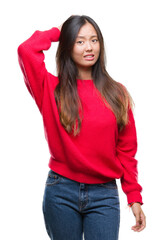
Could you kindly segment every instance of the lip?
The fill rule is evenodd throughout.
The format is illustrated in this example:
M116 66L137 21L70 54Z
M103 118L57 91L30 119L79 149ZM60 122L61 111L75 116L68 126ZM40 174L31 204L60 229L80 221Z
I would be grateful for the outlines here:
M90 61L94 60L95 57L94 54L86 54L88 55L84 55L84 59L88 61Z

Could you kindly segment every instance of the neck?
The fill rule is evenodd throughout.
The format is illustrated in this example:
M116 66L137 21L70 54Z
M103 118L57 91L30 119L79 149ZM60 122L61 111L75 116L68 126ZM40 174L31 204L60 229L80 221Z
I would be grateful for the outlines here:
M89 68L85 69L78 69L78 79L85 80L92 79L92 69L91 68L87 69Z

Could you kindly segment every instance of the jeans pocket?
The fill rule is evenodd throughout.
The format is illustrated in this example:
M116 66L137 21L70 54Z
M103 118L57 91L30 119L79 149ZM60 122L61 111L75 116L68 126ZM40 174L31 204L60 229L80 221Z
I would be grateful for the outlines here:
M58 174L51 170L50 170L48 174L48 176L46 182L46 186L52 186L57 184L61 181L62 177Z

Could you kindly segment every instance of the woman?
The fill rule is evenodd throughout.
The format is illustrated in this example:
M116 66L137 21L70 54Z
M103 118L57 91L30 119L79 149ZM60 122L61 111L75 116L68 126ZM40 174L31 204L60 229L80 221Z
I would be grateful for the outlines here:
M131 228L135 231L142 231L145 227L145 216L141 208L142 202L141 192L142 188L137 181L137 162L134 157L137 149L137 142L135 124L132 109L132 100L126 88L121 84L112 79L106 71L104 57L104 46L102 34L94 20L87 16L74 15L67 19L62 26L45 31L36 31L29 39L19 46L18 51L20 65L29 91L35 100L43 118L45 133L51 155L49 163L50 169L46 183L43 204L43 210L47 232L51 239L60 240L82 239L83 232L85 240L114 240L118 239L120 216L119 198L116 179L121 179L122 188L126 195L128 203L131 207L136 219L136 225ZM52 75L46 70L43 50L48 50L53 42L59 41L56 57L58 77Z

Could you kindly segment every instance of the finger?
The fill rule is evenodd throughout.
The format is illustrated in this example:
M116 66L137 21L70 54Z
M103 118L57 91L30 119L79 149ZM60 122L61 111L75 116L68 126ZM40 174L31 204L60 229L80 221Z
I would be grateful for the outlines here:
M142 221L140 229L137 231L142 231L146 226L146 218L143 212L141 214L141 223Z
M138 231L140 228L140 226L136 226L136 225L131 228L133 231Z
M146 226L141 226L137 231L137 232L141 232L145 227Z
M145 227L146 226L142 224L140 227L140 228L137 229L138 232L142 231Z
M143 227L141 226L133 226L131 229L136 232L140 231Z
M136 226L136 225L132 227L132 230L139 232L143 230L145 227L145 225L144 225L140 224L142 225Z
M141 217L139 213L137 213L136 215L135 213L136 223L137 224L132 227L132 230L137 231L141 228L142 220L141 222Z
M132 227L132 230L139 232L143 230L145 228L146 224L145 216L142 212L139 219L137 217L136 225Z
M133 225L135 226L132 226L131 230L132 228L132 230L136 231L141 227L137 225Z

